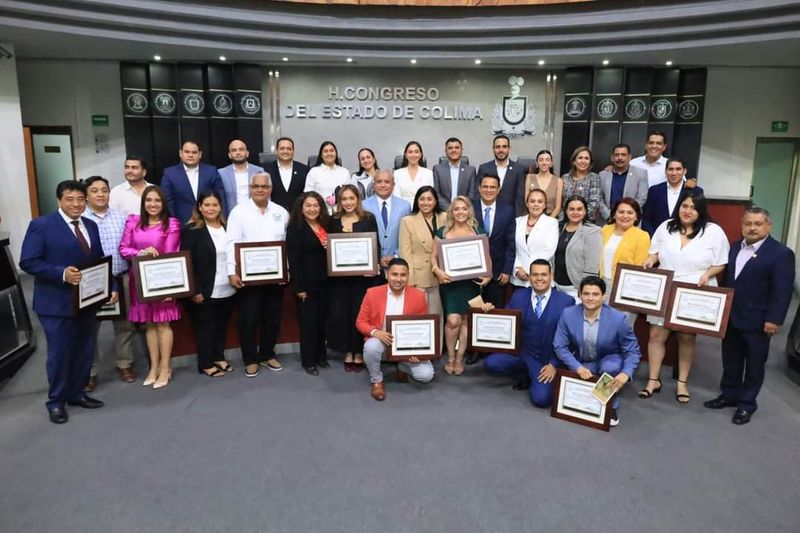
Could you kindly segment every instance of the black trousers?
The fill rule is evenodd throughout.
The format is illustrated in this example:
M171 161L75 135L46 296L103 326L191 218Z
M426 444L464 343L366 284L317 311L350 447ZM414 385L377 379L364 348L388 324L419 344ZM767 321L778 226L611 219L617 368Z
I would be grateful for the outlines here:
M502 309L505 307L506 299L506 292L508 284L502 286L494 277L484 288L482 292L482 297L485 302L490 302L498 309Z
M284 285L265 285L240 289L238 296L238 329L243 361L245 365L255 364L275 357L275 347L280 329L282 312L282 304ZM259 332L260 344L256 343L256 336Z
M224 360L224 354L227 331L236 296L218 299L212 298L205 300L201 305L190 302L185 305L193 326L197 348L197 365L200 370L212 368L214 362Z
M770 337L760 330L754 331L744 331L729 325L722 343L722 353L723 373L720 386L723 395L725 399L738 402L738 407L752 413L757 409L756 398L764 381L765 371L765 366L769 351Z
M300 335L300 341L301 363L304 368L315 366L321 361L325 361L327 357L325 341L326 337L326 325L328 313L327 288L326 283L314 283L306 289L307 297L304 301L297 300L298 320Z

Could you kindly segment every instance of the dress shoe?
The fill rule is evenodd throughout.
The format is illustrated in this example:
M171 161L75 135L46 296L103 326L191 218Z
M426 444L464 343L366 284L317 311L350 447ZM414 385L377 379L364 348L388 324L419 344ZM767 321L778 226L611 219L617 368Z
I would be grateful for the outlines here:
M752 415L753 414L743 409L737 409L732 419L732 423L736 425L743 425L749 423Z
M531 386L531 378L525 378L520 380L513 384L512 390L519 391L529 390Z
M68 413L64 407L55 407L49 410L49 418L52 423L58 424L62 424L68 422Z
M704 407L711 409L722 409L726 407L734 407L738 405L738 403L730 400L725 399L725 398L722 394L716 398L703 403Z
M323 368L330 368L330 365L328 361L326 360L322 360L317 363L317 365L318 367Z
M383 383L379 382L380 383L372 383L371 388L371 395L375 400L379 401L383 401L385 398L385 391Z
M167 386L171 380L172 376L172 371L170 370L168 371L160 371L158 378L153 385L153 389L158 389L163 388Z
M304 371L310 375L317 376L318 376L319 372L315 366L305 367Z
M136 375L132 367L128 367L126 368L119 368L118 371L121 380L126 383L132 383L136 381Z
M84 392L91 392L95 390L97 386L98 382L98 376L96 375L92 375L94 376L90 376L89 380L85 386L84 388Z
M104 406L104 402L90 397L88 395L84 395L83 397L77 400L67 402L68 405L81 407L87 409L96 409L100 408Z
M142 386L147 387L152 386L155 382L157 378L157 371L151 370L147 375L142 384Z
M478 354L475 352L471 352L467 354L465 361L466 365L473 365L477 363L478 363L479 359Z

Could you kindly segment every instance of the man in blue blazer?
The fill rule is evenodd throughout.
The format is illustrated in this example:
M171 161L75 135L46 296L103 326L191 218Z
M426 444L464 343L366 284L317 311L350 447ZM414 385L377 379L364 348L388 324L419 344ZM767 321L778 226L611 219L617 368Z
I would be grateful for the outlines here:
M32 220L28 228L22 245L20 267L35 277L33 307L43 327L47 342L47 358L46 367L49 385L47 406L51 422L60 424L68 421L65 404L90 409L101 408L104 403L86 395L82 389L89 379L96 342L96 307L91 306L77 312L73 303L74 288L81 283L81 267L104 256L98 228L94 222L82 216L86 205L86 187L73 179L59 183L56 192L60 208L55 212ZM113 291L110 303L117 300L116 285L112 282Z
M202 153L198 143L193 141L184 141L179 152L181 163L164 169L161 181L161 186L166 196L170 215L179 219L183 225L190 220L197 196L201 192L208 190L216 191L223 200L223 209L225 209L225 192L223 184L217 169L211 165L201 163Z
M224 201L225 217L227 218L232 210L236 205L249 199L249 183L253 175L264 171L262 167L248 163L250 154L245 143L238 138L229 143L228 154L231 164L218 170L225 192Z
M373 184L374 195L370 196L363 201L363 208L373 214L377 220L379 241L380 245L381 264L383 268L387 268L389 260L398 255L400 219L411 213L411 205L405 200L392 194L395 186L393 173L385 168L376 173Z
M596 276L587 276L580 282L580 292L581 304L565 309L558 323L554 339L554 348L557 358L570 370L576 372L583 379L589 379L594 375L611 374L618 387L618 391L612 399L611 426L618 426L619 389L631 379L641 357L638 341L624 313L603 304L603 300L606 288L604 280Z
M768 211L758 207L752 207L746 210L742 222L743 239L738 240L731 246L725 280L725 286L735 289L728 326L722 344L723 373L720 385L721 395L715 399L705 402L705 408L720 409L730 406L737 408L732 420L735 425L747 424L757 408L756 398L763 383L770 341L783 323L791 301L795 272L795 256L791 250L771 237L772 221Z
M524 390L530 388L530 400L535 407L549 407L552 400L553 379L560 364L553 347L553 341L557 324L564 309L574 305L574 298L552 287L552 273L549 261L537 258L530 266L531 287L517 289L505 309L522 310L521 337L521 347L518 354L494 353L488 355L484 361L484 367L487 371L505 375L522 376L521 380L514 384L514 390Z
M270 197L271 201L281 206L291 213L297 198L304 192L307 174L309 170L308 166L293 159L295 150L293 140L288 137L281 137L276 142L276 161L265 164L265 171L272 177L273 189Z
M667 181L650 187L647 196L647 200L642 210L642 229L646 231L652 236L657 228L666 220L673 217L685 195L686 189L694 188L702 193L703 189L695 185L695 181L685 179L686 173L686 167L685 162L678 158L670 158L667 162L667 168L666 173Z
M493 139L493 148L494 160L482 164L478 167L476 187L480 188L480 181L483 176L489 175L502 176L500 180L501 185L498 200L501 203L511 206L515 213L522 214L526 213L524 187L527 170L516 162L510 159L510 140L506 135L500 134Z

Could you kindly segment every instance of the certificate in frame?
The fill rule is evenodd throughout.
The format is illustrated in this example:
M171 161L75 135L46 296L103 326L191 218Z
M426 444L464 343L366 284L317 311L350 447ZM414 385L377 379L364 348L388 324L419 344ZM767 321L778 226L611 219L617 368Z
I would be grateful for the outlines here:
M112 261L111 256L107 256L93 261L83 266L79 269L82 275L80 283L74 287L73 294L73 300L76 311L80 311L89 307L104 303L111 297L112 287L112 278L111 269Z
M556 418L603 431L609 431L611 410L609 406L602 403L592 393L598 378L594 376L590 379L584 380L575 372L562 369L558 369L555 377L553 391L553 399L551 407L551 417Z
M144 302L157 302L169 298L177 299L194 295L195 287L190 251L181 251L176 253L163 254L156 257L148 256L138 256L133 259L132 265L137 277L136 284L139 299Z
M329 277L354 276L375 276L379 274L379 258L377 234L373 232L359 232L357 233L329 233L327 249L327 272Z
M492 277L492 263L488 238L486 234L480 235L437 240L437 257L440 268L454 281L473 279L481 277Z
M118 298L117 302L113 304L104 304L97 311L96 316L98 320L110 320L127 319L127 296L124 289L123 278L122 276L117 276Z
M236 259L236 272L244 285L284 284L288 282L288 268L285 241L266 241L259 242L235 243L234 248Z
M521 344L521 336L522 310L501 310L497 309L485 312L475 309L469 309L467 318L468 322L468 349L477 352L500 352L518 355Z
M610 305L615 308L636 313L643 313L662 317L666 315L673 276L673 271L652 268L646 269L640 266L618 263L610 296Z
M426 315L386 315L386 329L393 337L393 342L389 349L385 360L393 362L405 362L411 357L415 357L421 360L427 360L438 359L441 355L441 342L440 315L434 314Z
M725 336L731 309L734 290L730 288L724 288L707 286L699 287L695 284L679 282L674 282L670 291L668 311L666 315L664 327L673 330L704 335L721 338Z

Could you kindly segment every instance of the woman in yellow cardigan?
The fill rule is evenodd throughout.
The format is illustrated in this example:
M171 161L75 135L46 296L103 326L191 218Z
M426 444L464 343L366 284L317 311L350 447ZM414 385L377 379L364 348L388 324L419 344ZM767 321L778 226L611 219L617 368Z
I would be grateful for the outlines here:
M641 208L634 198L624 197L615 202L612 208L609 223L602 228L603 247L600 264L600 273L609 288L613 287L613 279L618 263L641 266L649 256L650 238L649 234L636 226L641 218ZM632 326L636 319L636 313L626 313ZM611 290L606 290L606 296L610 296Z

